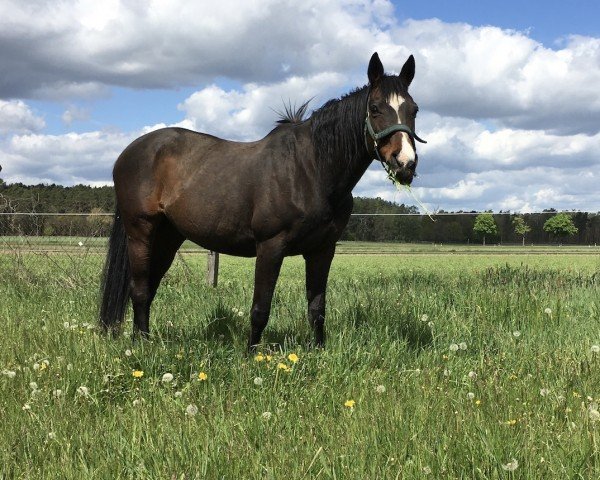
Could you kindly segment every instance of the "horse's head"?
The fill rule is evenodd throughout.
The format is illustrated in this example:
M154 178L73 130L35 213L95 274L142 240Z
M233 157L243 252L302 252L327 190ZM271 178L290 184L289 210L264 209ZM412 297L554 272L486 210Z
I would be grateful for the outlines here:
M365 133L369 147L372 145L375 155L387 168L398 182L408 185L412 182L418 161L415 140L424 143L415 133L415 123L418 107L408 92L408 88L413 79L415 71L415 62L412 54L403 66L399 75L385 75L383 66L377 53L373 53L368 68L369 90L365 128Z

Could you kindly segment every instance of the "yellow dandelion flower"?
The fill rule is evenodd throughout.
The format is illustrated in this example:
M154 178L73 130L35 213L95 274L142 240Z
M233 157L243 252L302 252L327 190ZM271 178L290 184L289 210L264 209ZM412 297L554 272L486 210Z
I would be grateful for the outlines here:
M135 378L142 378L144 374L145 373L141 370L135 370L132 372L132 376Z
M346 400L346 403L345 401L344 406L351 409L354 408L355 404L356 404L355 400L349 399L350 400Z
M294 353L292 353L287 356L288 360L295 364L296 363L299 361L299 357Z
M475 405L479 406L481 403L481 399L480 401L479 399L475 401Z
M280 362L280 363L277 364L277 369L283 370L287 372L289 372L291 369L292 368L285 364Z
M507 424L505 425L514 426L517 422L517 420L515 419L510 419L503 423Z
M204 372L200 372L198 375L198 379L201 381L206 381L208 377L206 373Z
M266 358L260 353L254 357L254 360L257 362L261 362Z
M266 355L265 358L267 362L270 362L272 360L272 356L270 355Z

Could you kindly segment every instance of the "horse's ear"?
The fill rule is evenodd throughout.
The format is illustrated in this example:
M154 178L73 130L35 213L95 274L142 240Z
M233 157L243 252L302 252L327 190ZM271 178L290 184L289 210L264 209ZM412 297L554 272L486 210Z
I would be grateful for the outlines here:
M368 70L368 78L369 82L372 87L377 85L380 81L384 74L384 69L382 64L376 51L372 56L369 63Z
M415 71L415 63L414 56L411 54L403 66L400 74L400 78L405 88L407 89L411 83L414 77Z

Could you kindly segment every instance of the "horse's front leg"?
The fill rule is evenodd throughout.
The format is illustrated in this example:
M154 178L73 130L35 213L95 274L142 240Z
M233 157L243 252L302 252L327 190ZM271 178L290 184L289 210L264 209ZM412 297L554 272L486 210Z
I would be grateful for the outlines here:
M325 337L324 327L327 283L330 267L335 253L335 243L323 250L304 255L306 271L306 293L308 304L308 316L310 324L314 332L314 338L316 346L321 347L324 345Z
M260 342L262 333L268 322L273 294L282 263L283 259L283 252L282 243L276 239L271 240L257 244L257 253L255 269L255 277L253 303L251 313L251 330L249 340L249 350L253 350Z

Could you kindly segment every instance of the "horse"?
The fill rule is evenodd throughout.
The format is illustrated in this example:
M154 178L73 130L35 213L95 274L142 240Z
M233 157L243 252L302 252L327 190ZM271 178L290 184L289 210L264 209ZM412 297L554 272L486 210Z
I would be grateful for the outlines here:
M412 182L418 162L415 141L425 142L414 133L418 106L407 91L415 74L415 57L409 56L398 75L387 75L376 51L370 59L367 70L368 84L341 97L327 102L306 119L290 118L282 121L260 141L236 142L181 128L165 128L148 133L133 141L116 160L113 170L116 206L101 283L100 324L104 331L115 331L122 322L130 299L133 307L134 337L149 335L150 307L160 283L184 240L188 239L209 250L229 255L256 258L248 347L252 350L257 345L268 322L273 294L284 257L298 255L304 256L308 316L316 346L323 346L327 280L338 241L349 219L353 206L352 190L376 157L396 182L408 185Z

